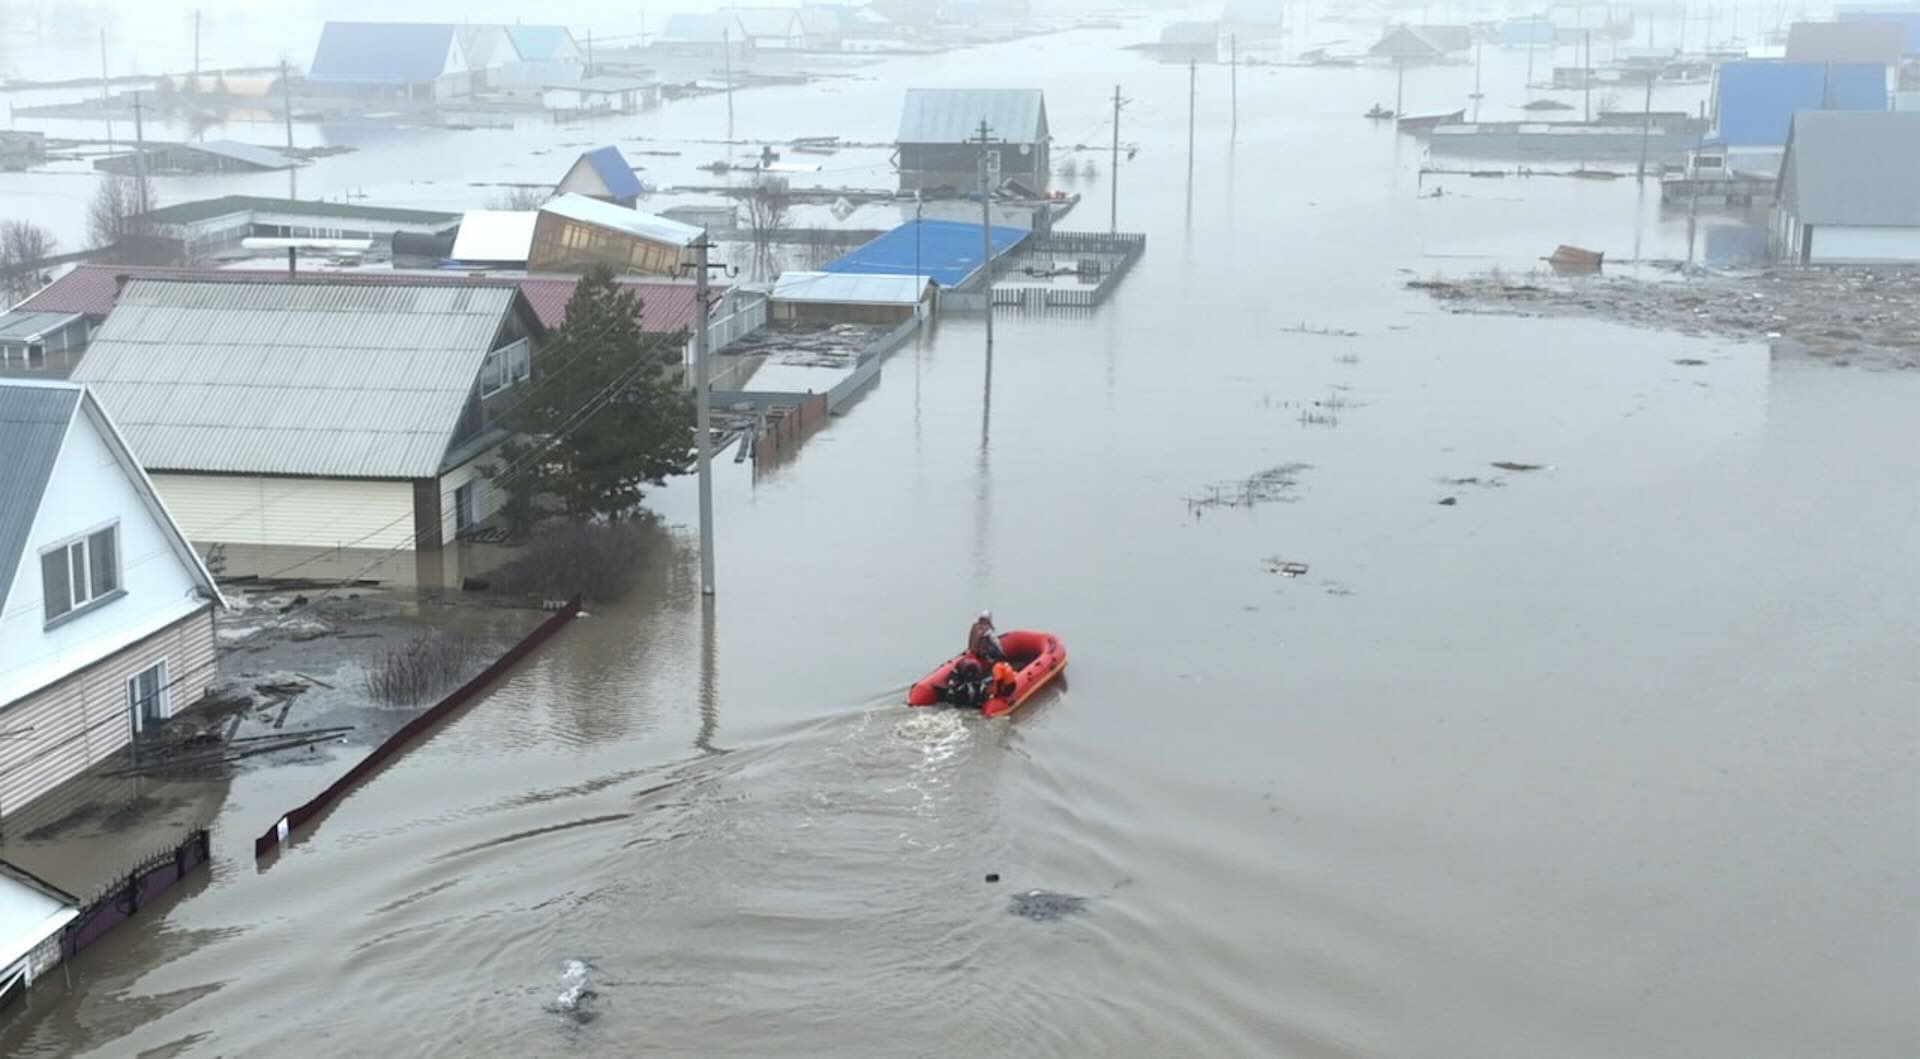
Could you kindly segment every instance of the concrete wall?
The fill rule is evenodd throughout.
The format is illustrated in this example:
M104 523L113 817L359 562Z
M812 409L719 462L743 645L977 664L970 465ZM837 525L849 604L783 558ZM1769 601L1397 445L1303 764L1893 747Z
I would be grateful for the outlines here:
M130 476L124 471L84 406L73 420L43 496L0 617L0 704L93 662L117 648L164 627L196 608L198 583ZM116 524L120 595L66 615L52 628L47 628L41 556L49 547ZM0 756L10 751L13 741L0 740ZM18 727L0 722L0 731Z
M151 475L157 489L188 538L198 544L219 542L239 544L371 549L411 548L415 532L412 484L407 481L165 473Z
M1823 225L1812 228L1811 261L1816 263L1879 262L1920 262L1920 227L1856 227Z
M62 783L117 752L129 742L133 728L127 681L131 676L165 661L167 689L163 694L163 711L168 717L195 701L215 682L216 666L211 603L204 603L184 618L0 710L0 727L27 734L0 743L0 818L13 814Z

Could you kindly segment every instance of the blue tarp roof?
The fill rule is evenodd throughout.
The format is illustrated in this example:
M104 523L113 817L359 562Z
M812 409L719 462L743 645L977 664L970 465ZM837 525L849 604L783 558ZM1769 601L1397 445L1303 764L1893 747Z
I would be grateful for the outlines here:
M583 157L606 187L611 197L617 200L633 200L643 193L642 183L624 157L615 146L605 146L585 153Z
M897 275L923 274L944 288L957 287L981 267L981 226L962 222L922 220L903 225L822 266L823 271L835 273ZM1024 229L994 225L989 234L995 259L1016 246L1029 234Z
M433 81L445 72L456 29L452 24L329 21L324 27L308 76L312 81L344 83L411 84Z
M1833 110L1888 111L1887 67L1875 64L1752 62L1729 62L1720 66L1716 110L1716 139L1730 146L1784 146L1795 110Z
M506 30L521 59L532 62L576 58L578 50L569 31L564 27L547 25L509 25Z
M1836 20L1842 22L1892 22L1903 26L1903 54L1910 57L1920 56L1920 9L1876 9L1841 7L1836 10Z

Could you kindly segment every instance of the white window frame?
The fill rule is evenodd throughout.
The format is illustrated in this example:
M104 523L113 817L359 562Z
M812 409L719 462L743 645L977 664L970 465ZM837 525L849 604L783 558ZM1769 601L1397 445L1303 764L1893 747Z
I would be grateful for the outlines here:
M137 734L143 732L148 720L162 721L169 717L170 691L167 675L167 660L164 656L154 663L126 677L126 699L130 714L132 731ZM155 686L151 698L142 697L136 688L137 682L150 674L155 674ZM150 717L148 710L143 708L149 704L153 707Z
M89 612L125 595L124 570L121 560L122 548L119 520L113 520L62 540L40 550L45 628L51 628ZM112 532L112 586L95 592L93 554L96 540L101 534ZM51 612L52 595L46 582L46 560L56 553L62 553L66 576L66 608L56 614ZM81 557L76 569L74 558L76 546Z
M483 398L490 397L500 392L508 387L508 368L503 351L489 352L484 358L480 374L480 391ZM492 377L490 386L490 373Z

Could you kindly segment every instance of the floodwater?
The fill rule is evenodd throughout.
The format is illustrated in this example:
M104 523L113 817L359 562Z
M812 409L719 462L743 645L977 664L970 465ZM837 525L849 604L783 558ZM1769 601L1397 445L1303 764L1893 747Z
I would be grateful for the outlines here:
M889 362L875 389L776 471L718 464L718 599L703 605L690 549L628 602L582 619L478 705L358 791L285 855L256 868L251 838L323 780L263 770L233 781L209 884L98 946L0 1037L5 1054L801 1054L1904 1057L1920 1048L1914 891L1920 868L1913 632L1920 622L1920 497L1911 472L1920 377L1771 359L1767 349L1580 321L1449 315L1401 285L1411 275L1530 261L1564 241L1630 257L1685 254L1686 224L1625 183L1475 181L1422 200L1416 146L1357 117L1393 89L1386 71L1242 71L1237 145L1222 70L1203 70L1192 194L1184 154L1187 72L1110 49L1123 35L1081 34L881 66L869 81L741 99L743 136L796 125L884 135L906 84L1041 82L1062 140L1096 140L1114 82L1132 99L1124 135L1148 146L1122 174L1121 228L1149 233L1148 255L1097 316L999 316L990 361L979 321L950 319ZM1072 654L1066 683L1008 721L900 707L906 684L952 652L983 605L1005 626L1055 630ZM1279 500L1249 508L1193 508L1213 485L1303 463ZM1436 110L1468 91L1464 69L1432 74ZM690 126L719 104L702 100L638 121ZM675 483L655 505L684 524L692 483ZM1104 178L1069 227L1104 226ZM1086 899L1033 919L1031 889ZM1354 339L1285 332L1298 325L1359 331Z

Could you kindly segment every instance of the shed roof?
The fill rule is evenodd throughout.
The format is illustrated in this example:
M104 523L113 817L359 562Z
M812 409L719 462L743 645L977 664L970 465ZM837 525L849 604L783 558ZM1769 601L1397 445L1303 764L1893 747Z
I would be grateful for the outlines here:
M775 283L772 293L774 301L802 303L872 306L913 306L923 299L929 280L926 276L838 272L790 271L782 274Z
M531 210L470 210L464 216L452 249L452 257L458 261L473 263L525 263L528 259L538 213Z
M384 84L410 84L433 81L447 72L457 30L453 24L435 23L330 21L325 24L308 75L310 80L324 82Z
M9 865L0 864L0 967L9 968L58 933L79 915L77 899Z
M113 309L122 277L260 283L347 283L381 286L457 285L518 288L542 326L551 329L564 322L566 308L579 276L507 276L449 272L360 271L336 273L307 273L290 279L283 270L187 269L161 267L84 264L66 274L28 301L70 307L69 312L104 318ZM649 333L672 333L691 326L695 301L693 283L625 276L619 280L642 298L642 330Z
M1780 177L1781 189L1791 189L1792 202L1782 202L1802 224L1880 227L1920 227L1920 123L1920 112L1809 111L1795 114Z
M541 210L585 224L612 230L653 242L682 247L689 246L702 236L702 229L666 218L593 199L579 194L568 193L542 205Z
M215 198L175 204L151 210L145 218L149 223L164 224L190 223L245 212L263 212L384 221L398 223L451 224L460 217L456 213L308 200L284 199L242 195L227 195Z
M0 480L0 610L4 606L20 562L30 543L28 539L43 495L83 391L78 386L0 381Z
M454 284L377 286L361 283L272 283L138 279L130 280L73 376L93 386L148 468L183 471L412 479L436 475L481 367L519 298L513 289Z
M959 287L980 268L982 247L981 226L962 222L923 220L907 223L822 266L823 272L844 273L925 276L943 287ZM996 258L1018 245L1029 233L1023 229L997 226L990 229L992 252Z
M991 136L1009 143L1036 143L1048 138L1048 129L1043 92L1038 89L908 89L897 142L906 143L961 143L974 137L983 118L989 124Z
M631 200L640 196L644 189L632 166L615 146L608 145L584 153L579 161L589 166L607 189L611 197L617 200Z
M1790 27L1785 57L1790 62L1853 62L1898 65L1902 57L1903 29L1897 22L1796 22Z
M40 311L25 309L16 309L0 315L0 340L16 342L29 342L38 340L83 318L78 312Z
M1724 63L1719 67L1716 97L1716 139L1730 146L1784 146L1794 112L1809 109L1884 111L1888 109L1887 69L1877 64L1747 61Z
M549 61L573 59L580 57L580 48L568 29L557 25L516 25L507 26L506 31L521 59L527 61Z
M297 160L277 150L232 140L222 139L184 145L187 149L214 155L264 169L282 169L291 168L299 164Z

